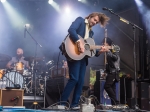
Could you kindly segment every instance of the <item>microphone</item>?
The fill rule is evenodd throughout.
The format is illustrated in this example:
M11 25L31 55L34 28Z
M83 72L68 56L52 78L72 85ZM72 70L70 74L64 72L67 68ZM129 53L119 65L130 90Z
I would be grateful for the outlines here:
M112 11L113 10L105 7L101 8L104 10L108 10Z
M24 38L26 38L26 26L25 24L24 34Z
M21 97L17 96L13 98L9 101L14 101L20 98Z

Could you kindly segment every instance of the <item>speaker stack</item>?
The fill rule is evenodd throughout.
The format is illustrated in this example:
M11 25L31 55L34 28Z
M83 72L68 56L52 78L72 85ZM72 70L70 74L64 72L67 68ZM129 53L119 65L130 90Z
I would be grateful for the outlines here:
M98 100L100 103L100 104L111 105L111 100L108 95L104 88L104 87L106 80L101 78L101 76L100 78L101 74L100 71L96 71L96 81L94 85L94 96L96 96ZM116 93L117 97L117 100L121 101L120 100L120 83L116 83L116 91L117 95Z
M145 82L138 82L138 101L140 109L147 110L149 110L150 105L149 104L150 94L149 96L150 93L149 92L150 90L148 89L149 87L149 83Z

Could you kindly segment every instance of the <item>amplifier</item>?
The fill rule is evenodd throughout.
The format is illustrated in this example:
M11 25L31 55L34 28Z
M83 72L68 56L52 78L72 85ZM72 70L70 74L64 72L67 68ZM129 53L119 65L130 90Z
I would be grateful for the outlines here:
M23 106L23 98L24 90L14 89L0 89L0 105L3 106Z
M69 69L67 68L60 68L56 69L54 69L53 68L52 73L50 77L52 78L63 77L69 78Z
M50 78L49 81L48 79L46 83L47 83L46 85L47 87L46 86L47 90L48 91L51 93L60 93L58 92L62 93L62 91L63 91L65 86L68 81L68 79L64 77L58 77L54 78Z
M111 102L111 101L107 93L104 88L104 87L106 80L98 80L100 81L96 81L94 85L94 94L97 98L101 105L102 104L109 104L110 106ZM116 83L116 92L117 100L120 101L120 82Z
M47 108L48 106L53 104L57 102L62 98L60 97L68 81L68 79L64 77L58 77L56 78L52 78L48 80L47 79L46 86L46 94L45 98L46 104L45 102L46 106ZM71 95L68 100L71 101L72 97L72 92Z
M139 97L138 102L140 109L147 110L149 110L149 99L147 98L140 98Z
M149 87L149 83L145 82L138 82L138 98L147 98L148 100L149 96L149 92L148 89Z

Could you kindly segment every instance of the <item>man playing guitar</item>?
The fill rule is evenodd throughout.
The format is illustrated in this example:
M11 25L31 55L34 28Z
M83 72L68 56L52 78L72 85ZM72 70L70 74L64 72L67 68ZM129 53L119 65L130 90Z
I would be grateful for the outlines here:
M68 30L70 37L71 41L72 39L73 44L77 45L77 49L76 49L79 54L81 53L81 54L85 52L85 48L78 35L85 39L89 38L93 38L92 37L94 33L91 28L97 24L99 24L103 27L105 27L109 20L109 16L108 18L105 14L97 12L94 12L85 18L85 19L81 17L75 18L77 19L73 22ZM67 59L69 69L69 73L70 79L69 79L67 84L66 87L65 87L60 99L62 101L67 101L70 94L74 87L73 100L72 98L71 108L77 107L78 108L79 101L82 90L83 85L84 83L84 79L86 68L86 67L88 64L88 58L84 57L82 59L74 60L69 60ZM101 53L106 51L105 46L101 46L101 49L98 51L96 51L95 56L99 56ZM66 48L66 49L71 47L69 46L64 48ZM74 50L73 48L72 50Z

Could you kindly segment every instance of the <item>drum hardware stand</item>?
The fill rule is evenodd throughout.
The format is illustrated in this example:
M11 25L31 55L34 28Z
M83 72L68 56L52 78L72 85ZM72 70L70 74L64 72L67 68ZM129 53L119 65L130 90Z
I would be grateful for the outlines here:
M115 15L120 18L121 21L131 25L133 29L133 42L134 46L133 49L133 53L134 63L133 61L134 67L134 93L135 99L135 103L134 107L135 105L134 109L136 110L140 110L139 109L137 102L137 97L136 92L137 92L136 88L137 82L137 76L135 75L137 75L136 71L137 73L136 60L136 46L135 35L136 37L135 33L136 29L135 31L136 28L142 31L144 30L135 24L123 18L117 14L112 11L112 9L107 8L103 8L103 10L106 10L110 12L110 13Z
M26 32L30 35L31 39L35 42L36 46L34 59L33 59L33 61L32 65L33 63L32 68L32 78L34 74L34 81L35 85L34 90L35 88L34 100L33 104L32 103L31 107L34 106L34 108L35 110L37 105L38 106L41 108L41 107L36 100L36 72L34 72L34 63L35 59L34 61L35 58L36 60L37 52L37 46L38 44L41 48L43 46L41 45L40 45L28 31L26 27L26 24L25 27L25 31L24 36L26 36ZM36 66L36 61L35 64ZM36 71L37 71L37 70L36 69Z
M45 107L45 102L46 90L46 81L47 79L45 74L44 80L45 82L44 87L45 85L44 90L44 109Z
M25 84L24 82L24 88L27 92L25 93L33 93L32 90L32 77L31 80L27 83L29 84ZM30 84L31 82L31 84L30 88L26 87Z

